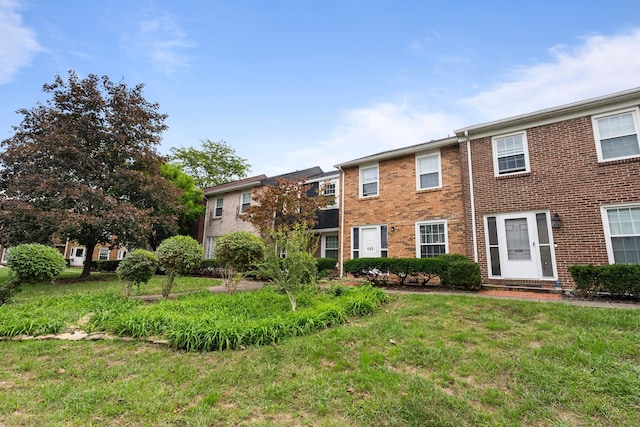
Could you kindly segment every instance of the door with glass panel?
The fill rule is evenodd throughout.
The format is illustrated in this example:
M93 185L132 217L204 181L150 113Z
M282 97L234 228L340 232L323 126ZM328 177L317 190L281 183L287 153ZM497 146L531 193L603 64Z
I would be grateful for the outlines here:
M490 276L517 279L555 279L555 265L549 216L547 212L525 212L521 213L487 216L485 220L487 235Z

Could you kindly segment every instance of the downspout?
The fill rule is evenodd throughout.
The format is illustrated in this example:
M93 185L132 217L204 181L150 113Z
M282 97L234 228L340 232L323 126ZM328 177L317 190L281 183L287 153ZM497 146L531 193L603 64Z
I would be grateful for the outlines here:
M468 130L464 130L464 134L466 142L467 152L468 173L469 177L470 204L472 224L472 230L473 252L474 262L478 262L477 232L475 201L474 193L473 176L472 161L471 148Z
M344 274L343 263L344 265L344 236L345 232L344 227L344 199L345 179L345 175L344 171L341 166L339 166L340 174L340 185L341 189L340 194L340 226L339 224L340 246L339 254L340 262L339 277L342 278Z

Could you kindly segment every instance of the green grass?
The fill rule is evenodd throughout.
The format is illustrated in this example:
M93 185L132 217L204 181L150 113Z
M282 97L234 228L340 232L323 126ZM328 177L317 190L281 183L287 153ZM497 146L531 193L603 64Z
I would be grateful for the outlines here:
M21 284L19 292L15 294L14 301L19 302L24 302L36 297L103 293L107 294L124 295L124 288L115 273L105 273L93 272L88 280L79 280L81 270L76 268L68 268L58 277L56 283ZM204 277L189 277L181 276L176 279L171 293L179 293L200 291L213 286L221 286L221 280ZM145 295L161 295L165 276L156 275L146 284L141 286L139 291L135 286L132 290L132 296ZM0 282L7 279L8 268L0 268Z
M283 426L475 426L479 425L524 426L534 425L597 426L640 425L640 311L581 307L560 304L497 300L460 295L425 295L396 295L382 309L362 317L353 317L346 323L304 335L286 338L271 346L243 346L234 351L183 352L137 340L84 342L46 341L0 341L0 425L208 426L213 425ZM214 308L185 305L184 314L193 319ZM226 302L231 313L238 314L252 304L248 295L243 303ZM259 306L247 309L262 319L271 307ZM181 300L159 303L159 309L171 311Z

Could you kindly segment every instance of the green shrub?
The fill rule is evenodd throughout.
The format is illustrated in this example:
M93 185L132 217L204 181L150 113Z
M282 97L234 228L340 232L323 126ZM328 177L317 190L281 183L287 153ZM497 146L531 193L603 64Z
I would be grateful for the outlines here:
M200 265L195 268L191 273L191 275L199 276L222 277L222 264L221 260L213 258L215 259L203 259Z
M116 272L120 262L120 260L97 260L96 263L96 271L103 272Z
M54 283L56 277L66 268L66 261L60 252L55 248L39 244L22 244L9 249L7 255L7 264L16 283L33 283L47 280Z
M480 268L478 264L465 259L466 260L455 260L447 263L447 274L449 282L452 286L459 287L465 290L472 291L480 290L481 286L481 275Z
M190 272L200 265L203 259L203 250L199 243L194 239L188 236L174 236L164 240L157 249L156 255L160 264L164 270L166 275L166 281L163 287L162 292L163 297L167 298L171 292L176 276Z
M576 290L580 293L586 296L596 295L599 292L605 292L617 297L640 296L640 264L612 264L610 265L573 265L568 268L576 285Z
M158 260L154 253L141 249L136 249L128 254L120 263L116 271L117 274L124 286L125 296L129 297L131 288L135 285L139 290L141 284L145 284L152 278L156 271L158 266Z
M233 292L241 278L245 276L247 272L254 268L255 264L264 258L265 250L265 246L262 240L251 233L243 231L239 231L224 235L218 238L215 243L216 256L220 264L224 284L228 292Z
M337 260L333 258L316 258L317 269L318 271L331 270L336 270Z

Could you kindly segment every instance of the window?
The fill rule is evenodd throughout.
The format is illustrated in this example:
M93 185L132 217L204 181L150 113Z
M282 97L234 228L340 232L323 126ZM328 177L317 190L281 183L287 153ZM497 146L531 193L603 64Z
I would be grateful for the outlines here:
M101 248L99 252L99 260L109 260L109 254L110 252L108 248Z
M215 241L217 237L208 237L207 240L205 256L206 259L211 259L215 258Z
M224 200L221 196L220 198L216 198L215 202L214 217L215 218L219 218L222 216L223 208L223 200Z
M640 205L626 206L604 208L605 235L607 236L607 244L610 262L618 264L621 263L625 264L640 263Z
M369 197L378 195L378 165L360 168L360 197Z
M241 194L241 200L240 213L243 213L250 207L251 203L251 192L245 192Z
M326 258L332 258L338 260L338 234L331 234L329 235L323 235L323 247L322 256Z
M440 154L439 153L418 157L416 157L416 167L417 189L421 190L441 187L440 176L441 176L440 169L441 169L440 162Z
M598 156L600 161L619 159L640 156L640 147L638 139L638 108L632 110L604 116L597 116L593 118L595 138L596 139Z
M416 224L416 239L417 243L416 254L417 258L428 258L437 256L448 252L447 247L447 243L446 222L440 221L438 222L420 222Z
M127 250L125 249L120 249L118 250L117 259L120 260L121 260L125 258L127 254Z
M373 226L352 227L352 258L369 258L388 257L388 227L385 225Z
M493 138L494 168L496 172L496 176L529 171L529 166L527 142L525 133L519 133Z
M326 182L321 188L322 188L322 195L326 197L332 197L333 199L329 205L327 206L330 207L335 206L337 202L337 185L336 181Z
M5 263L7 262L7 253L9 248L3 248L2 257L0 262Z

